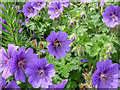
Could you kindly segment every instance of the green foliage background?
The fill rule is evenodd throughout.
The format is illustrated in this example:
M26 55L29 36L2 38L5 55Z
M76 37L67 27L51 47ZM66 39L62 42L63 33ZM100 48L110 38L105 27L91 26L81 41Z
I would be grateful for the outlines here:
M107 27L102 21L102 12L103 14L105 8L112 4L115 5L119 5L120 7L120 2L106 2L104 6L102 7L97 6L94 2L87 4L82 3L78 2L74 2L70 3L70 7L68 8L64 8L64 11L57 19L53 20L49 19L48 10L47 6L45 6L41 11L40 10L38 15L33 18L32 19L31 17L29 22L27 22L25 26L19 25L19 20L20 18L23 22L26 18L24 15L24 13L18 14L16 9L11 7L13 6L11 5L19 5L22 10L24 3L26 2L2 2L5 6L7 10L0 6L0 8L4 13L4 14L0 12L0 17L6 21L8 25L3 24L5 23L0 22L1 24L9 33L6 32L2 30L2 34L0 35L2 38L2 42L0 42L0 43L3 47L7 49L8 44L13 44L21 47L25 45L26 49L30 48L34 49L34 52L39 55L40 58L47 58L48 62L53 64L55 66L56 74L54 78L53 76L53 83L56 84L63 81L63 80L68 78L69 82L67 83L66 88L79 88L81 84L85 83L85 79L83 75L84 73L88 73L91 71L92 74L95 71L96 63L101 60L111 59L114 63L119 63L120 55L120 30L118 25L114 28ZM57 59L49 54L49 52L41 53L39 47L35 48L31 46L30 41L36 39L38 44L41 41L44 45L44 50L47 50L46 46L50 43L46 43L46 37L51 34L49 33L53 30L57 32L62 30L63 32L67 32L69 37L68 38L69 40L73 36L75 37L75 41L71 43L71 51L67 53L67 55L65 58ZM22 88L32 88L32 87L28 82L24 83L17 81L18 85ZM14 80L13 76L6 79L7 83L12 80ZM89 60L88 61L88 63L81 63L79 62L83 59ZM23 33L18 34L18 30L23 27ZM85 15L82 19L81 14ZM28 40L24 40L27 36ZM35 34L38 36L33 36L33 34ZM15 28L17 30L14 32ZM112 52L112 55L109 54ZM71 22L73 23L71 26ZM93 67L95 68L91 68L91 66ZM91 73L90 78L92 75Z

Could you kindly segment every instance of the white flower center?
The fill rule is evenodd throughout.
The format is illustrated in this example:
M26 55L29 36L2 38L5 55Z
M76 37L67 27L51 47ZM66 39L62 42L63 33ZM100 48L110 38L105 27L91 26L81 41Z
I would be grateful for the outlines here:
M40 6L41 4L41 2L37 2L37 5Z
M115 18L117 16L113 14L112 17L113 18Z
M100 79L104 79L108 80L107 76L105 74L101 74L100 77Z
M40 70L39 74L42 75L44 72L44 70Z
M59 47L62 46L60 42L57 40L56 40L54 44L55 47Z

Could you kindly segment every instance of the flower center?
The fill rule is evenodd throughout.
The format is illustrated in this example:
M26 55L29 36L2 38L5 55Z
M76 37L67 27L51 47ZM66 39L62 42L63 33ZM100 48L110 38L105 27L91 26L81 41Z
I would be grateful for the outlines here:
M117 16L113 14L112 17L113 18L115 18Z
M42 2L37 2L37 5L40 6Z
M59 12L59 9L57 8L56 7L54 12Z
M60 42L57 40L56 40L54 44L55 47L59 47L62 46Z
M18 66L22 66L23 65L22 61L19 61L18 64Z
M25 64L22 62L23 58L18 62L18 66L21 67Z
M101 74L100 77L102 79L106 79L107 81L107 76L106 78L105 74Z
M44 70L40 70L39 74L42 75L44 72Z
M27 9L31 12L33 12L34 9L31 7L30 7Z

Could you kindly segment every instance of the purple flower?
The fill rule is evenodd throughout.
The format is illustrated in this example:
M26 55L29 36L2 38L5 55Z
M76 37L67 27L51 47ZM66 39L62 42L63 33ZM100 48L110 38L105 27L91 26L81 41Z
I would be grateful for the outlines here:
M120 68L120 58L119 60L119 70Z
M26 36L24 40L28 40L28 38Z
M87 62L89 62L85 59L82 59L80 63Z
M41 10L41 8L42 8L46 5L46 1L44 0L28 0L30 1L33 8L37 10Z
M44 53L48 50L42 50L40 52Z
M107 61L106 59L103 63L103 61L99 61L97 64L97 69L92 76L92 80L93 86L94 88L97 84L97 88L117 88L118 86L118 72L119 68L118 70L118 64L116 63L112 64L112 60L107 59Z
M2 30L2 25L0 23L0 27ZM0 18L0 22L2 22L2 18ZM2 34L2 31L0 29L0 34Z
M25 47L21 47L19 50L19 51L14 52L17 54L15 55L14 55L12 60L10 60L9 65L11 67L10 70L12 74L15 73L15 80L20 81L21 79L22 82L26 82L26 77L25 72L24 72L27 67L27 64L32 62L36 60L37 59L38 59L37 55L33 53L33 49L29 48L25 53Z
M28 18L32 17L35 17L35 14L36 16L38 12L31 6L31 2L26 2L25 6L24 4L23 7L23 11L26 17L27 16Z
M22 23L22 21L20 18L19 23L20 26L21 22L23 26L24 25L25 25L26 22L30 20L26 19L25 22ZM4 19L0 19L1 22L7 25L8 25L6 21ZM4 27L0 24L0 28L6 32L8 32ZM21 27L18 31L18 35L22 30L22 29ZM14 33L16 30L15 28ZM17 22L18 24L18 19ZM10 33L11 32L9 32L9 33Z
M64 88L66 84L68 81L68 79L65 79L65 80L57 85L54 84L50 85L50 88Z
M102 14L103 18L102 20L105 24L106 22L106 26L109 27L113 28L120 23L120 7L117 5L118 6L110 5L110 7L106 7L105 10L106 11Z
M62 7L60 2L51 2L49 7L47 8L49 9L48 13L50 16L51 14L50 19L53 19L54 21L54 19L59 17L61 11L62 13L63 11L63 7Z
M86 3L90 3L92 1L90 0L81 0L81 2Z
M33 34L33 36L38 36L35 34Z
M2 18L2 23L3 23L7 25L8 25L6 21L3 19ZM9 32L4 28L1 24L2 28L2 30L6 31L4 32Z
M0 34L2 34L2 31L0 29Z
M0 6L2 6L6 11L6 7L2 4L0 4ZM0 8L0 13L1 11L4 15L4 13Z
M6 86L6 82L4 78L2 77L0 77L0 90L4 90L5 87L6 89L9 88L10 89L11 88L13 89L11 90L15 90L12 88L18 88L20 89L18 90L22 90L20 88L17 84L15 81L10 81L7 85L6 87L5 84Z
M84 17L84 14L81 14L81 17Z
M72 36L71 41L72 42L75 40Z
M37 59L34 63L28 64L28 67L25 71L26 73L29 77L28 82L35 88L39 88L41 86L43 88L48 88L48 85L52 85L52 81L51 77L54 77L55 76L55 72L53 64L47 64L47 59L43 58L41 59Z
M61 6L65 7L69 7L70 6L69 3L70 3L69 0L58 0L61 4Z
M25 21L21 24L24 25L26 24L26 22L30 21L28 17L26 20L25 18Z
M58 32L58 34L54 31L52 31L50 35L46 38L47 42L51 43L48 45L48 50L50 54L50 55L55 56L56 56L57 59L61 59L59 58L64 57L66 56L66 52L69 52L70 51L70 47L69 46L71 42L70 40L66 40L68 36L68 34L66 32L64 33L61 31Z
M105 1L106 2L110 0L103 0L101 1L100 2L100 7L104 5ZM98 6L98 2L97 2L94 4Z
M106 2L110 0L102 0L100 3L100 7L104 5L105 1Z
M17 15L18 14L22 13L21 12L21 10L19 6L17 5L16 4L15 7L18 11ZM12 5L12 9L14 6L14 5Z
M8 44L8 51L7 53L3 47L0 49L0 73L2 73L2 77L6 78L5 79L12 75L10 72L9 61L12 60L13 60L13 56L16 55L13 53L17 50L18 46L14 46L13 44Z
M112 55L112 52L110 52L110 55Z
M71 25L73 25L73 22L71 22Z

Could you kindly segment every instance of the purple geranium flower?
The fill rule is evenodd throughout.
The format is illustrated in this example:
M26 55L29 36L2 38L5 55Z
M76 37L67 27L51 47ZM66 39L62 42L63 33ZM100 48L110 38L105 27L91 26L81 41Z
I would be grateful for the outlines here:
M43 58L41 59L37 59L34 63L28 64L28 68L25 70L26 74L30 77L29 78L28 80L31 85L35 88L39 88L41 85L42 88L46 88L49 86L47 85L52 85L52 81L51 77L54 77L55 76L55 72L53 64L47 64L47 59Z
M26 17L27 16L28 18L32 17L35 17L35 14L36 16L38 12L32 7L31 2L26 2L25 6L24 4L23 7L23 11Z
M50 88L64 88L66 84L68 81L68 79L65 79L65 80L57 85L54 84L50 85Z
M46 0L28 0L30 1L33 8L37 10L41 10L41 8L43 8L46 4Z
M0 73L2 73L2 77L6 78L5 79L12 75L10 72L10 68L8 63L9 63L10 60L13 60L13 56L16 55L13 53L17 50L18 46L14 46L13 44L8 44L8 54L3 47L0 49Z
M106 2L110 0L102 0L100 3L100 7L104 5L105 1Z
M2 4L0 4L0 6L2 6L6 11L6 7ZM1 11L4 15L4 13L0 8L0 13Z
M16 5L15 5L15 9L18 10L17 14L20 14L21 12L20 6ZM14 6L14 5L12 5L12 9Z
M71 41L72 42L75 40L72 36Z
M0 23L0 28L3 28L2 27L2 25ZM2 18L0 18L0 22L2 22ZM1 29L0 30L0 34L2 34L2 33Z
M19 88L19 90L22 90L20 88L15 81L10 81L7 85L8 86L5 86L6 84L6 82L4 78L2 77L0 77L0 90L4 90L6 88L6 89L9 88L10 89L11 87L11 90L14 90L14 88Z
M3 19L2 18L2 23L3 23L7 25L8 25L6 21ZM2 30L6 31L4 32L9 32L4 28L1 24L2 28Z
M110 7L106 7L105 10L106 11L102 14L103 18L102 20L105 24L106 22L106 26L109 27L113 28L114 27L120 23L120 7L117 5L118 6L110 5Z
M61 0L61 5L64 7L69 7L70 6L69 2L70 4L69 0Z
M44 53L48 50L42 50L40 52Z
M24 40L28 40L28 38L26 36Z
M90 3L92 1L90 0L81 0L81 2L86 3Z
M50 16L51 14L50 19L53 19L54 21L54 19L59 17L61 11L62 13L63 11L63 7L62 7L60 2L51 2L49 7L47 8L49 9L48 13Z
M33 34L33 36L38 36L35 34Z
M22 80L20 81L24 82L26 81L26 77L25 72L24 72L27 67L27 64L32 62L36 60L37 58L38 60L38 56L37 55L33 53L33 49L29 48L25 53L25 47L21 47L19 50L19 51L14 52L17 54L15 55L14 56L12 60L10 60L9 65L11 67L10 70L12 74L15 73L15 79L19 81Z
M26 20L25 18L25 21L21 24L24 25L26 24L26 22L30 21L28 17Z
M60 2L61 4L61 6L65 7L69 7L70 6L69 3L70 3L69 0L53 0L53 2Z
M68 36L68 34L66 32L64 33L61 31L58 32L58 34L54 31L52 31L50 35L46 38L47 42L51 43L48 45L48 50L50 54L50 55L55 56L56 56L57 59L61 59L59 58L64 57L66 56L66 51L69 52L70 51L70 47L69 46L71 42L70 40L66 40Z
M94 88L97 84L97 88L117 88L118 86L118 69L119 71L118 64L116 63L112 64L112 60L107 60L109 59L105 60L103 63L103 61L99 61L97 64L97 69L92 76L92 80L93 86Z
M100 2L100 7L104 5L105 1L106 2L110 0L103 0L101 1ZM97 2L94 4L98 6L98 2Z
M82 59L80 63L87 62L89 62L85 59Z

